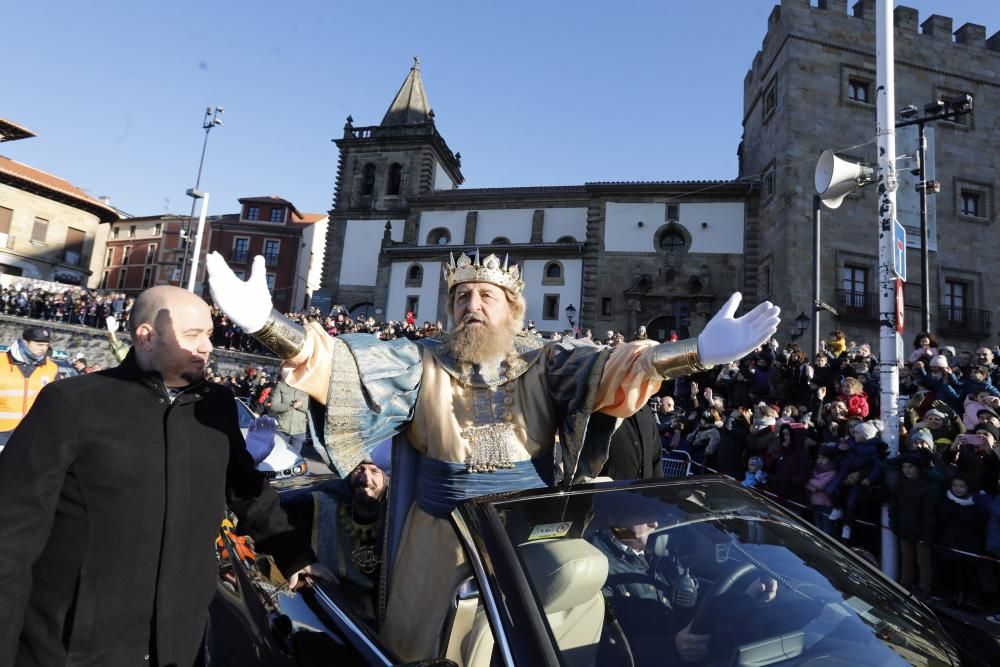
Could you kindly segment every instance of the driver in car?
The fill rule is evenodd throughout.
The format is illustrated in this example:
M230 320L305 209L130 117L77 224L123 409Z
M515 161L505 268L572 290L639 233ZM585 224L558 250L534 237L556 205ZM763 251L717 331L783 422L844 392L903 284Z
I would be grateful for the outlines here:
M658 500L633 493L614 493L595 497L595 525L607 527L599 529L589 541L608 558L608 575L604 588L609 620L619 626L636 666L668 664L678 659L686 663L703 661L709 656L711 633L694 630L696 609L712 591L705 591L699 596L700 581L666 547L654 548L653 540L667 538L654 535L664 517L665 506ZM778 584L773 578L758 576L742 590L724 592L720 599L722 603L713 607L719 614L709 627L716 629L749 613L759 604L768 604L776 598ZM603 663L613 651L606 635L602 645ZM661 642L664 636L673 637L673 641Z

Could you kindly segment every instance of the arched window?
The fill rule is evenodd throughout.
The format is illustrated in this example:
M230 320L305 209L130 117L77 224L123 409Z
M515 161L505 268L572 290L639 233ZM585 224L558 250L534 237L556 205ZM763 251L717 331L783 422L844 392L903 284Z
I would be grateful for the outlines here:
M450 242L451 236L449 230L445 228L435 228L430 231L427 236L427 245L446 245Z
M361 192L362 196L372 196L374 193L376 169L375 165L371 163L367 163L363 169L362 178L362 188Z
M676 230L668 230L661 235L659 242L659 249L669 255L674 255L679 254L684 251L686 244L684 236Z
M501 236L493 239L491 243L494 245L498 245L509 244L511 243L510 239L506 237Z
M389 168L387 184L386 194L390 196L397 196L400 194L402 165L398 163L393 163Z
M553 260L545 264L543 271L543 285L564 285L564 268L560 262Z
M407 270L405 283L407 287L418 287L422 286L423 274L423 267L419 264L412 264Z

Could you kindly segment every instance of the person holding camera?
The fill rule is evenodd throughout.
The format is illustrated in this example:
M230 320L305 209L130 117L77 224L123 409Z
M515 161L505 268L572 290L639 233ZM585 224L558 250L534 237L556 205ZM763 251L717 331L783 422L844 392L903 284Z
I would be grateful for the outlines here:
M1000 436L997 427L988 422L977 424L972 432L959 435L955 439L945 460L952 460L958 474L964 477L973 491L983 491L991 496L996 495L1000 476L1000 459L993 453Z

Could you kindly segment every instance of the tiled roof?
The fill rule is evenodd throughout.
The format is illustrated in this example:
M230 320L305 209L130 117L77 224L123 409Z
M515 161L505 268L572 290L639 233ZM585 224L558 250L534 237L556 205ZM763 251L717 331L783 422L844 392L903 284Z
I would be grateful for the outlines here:
M0 118L0 141L8 141L28 138L37 136L34 132L18 124L6 119Z
M328 217L328 214L324 213L301 213L292 216L291 222L299 224L311 224L322 220Z
M120 216L115 209L101 202L63 179L0 155L0 176L4 176L36 186L55 194L69 199L83 205L77 207L88 209L95 213L103 221L119 220Z

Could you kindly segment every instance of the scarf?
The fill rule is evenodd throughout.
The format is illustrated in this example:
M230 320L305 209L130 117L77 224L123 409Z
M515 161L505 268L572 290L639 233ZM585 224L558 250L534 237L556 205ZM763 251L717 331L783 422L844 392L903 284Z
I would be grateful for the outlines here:
M970 497L960 498L954 495L949 488L946 494L948 499L962 506L969 506L974 504L974 500Z
M46 355L36 355L31 352L23 339L19 339L14 346L10 348L11 354L15 361L22 364L29 365L40 365L44 363L46 359Z

